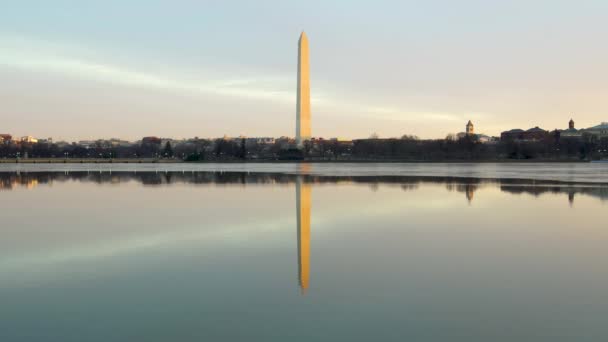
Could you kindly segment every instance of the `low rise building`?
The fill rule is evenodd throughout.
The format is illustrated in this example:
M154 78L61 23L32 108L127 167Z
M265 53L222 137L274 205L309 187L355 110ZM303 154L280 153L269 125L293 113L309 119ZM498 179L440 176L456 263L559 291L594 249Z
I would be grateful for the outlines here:
M262 145L271 145L275 143L275 138L271 137L254 137L250 138L247 138L247 141L250 142L256 143Z
M608 122L602 122L601 124L583 130L584 133L589 134L595 136L599 138L603 138L608 137Z
M574 121L572 119L569 121L569 125L568 129L558 131L560 139L581 139L585 136L594 136L601 139L601 138L608 137L608 122L603 122L600 124L589 128L583 129L576 129Z
M583 130L577 130L575 127L575 123L572 118L569 122L569 128L564 130L559 131L559 135L560 139L581 139L583 135Z
M55 143L56 146L61 149L61 148L65 148L65 147L73 145L69 142L65 141L59 141Z
M345 138L341 137L335 137L328 140L341 143L351 144L353 143L352 139Z
M501 132L501 140L526 141L538 141L543 140L551 136L549 132L536 126L527 130L518 129L514 129L507 131Z
M583 130L579 130L574 127L574 120L570 119L570 122L568 122L568 129L563 129L565 130L558 131L560 140L561 139L581 139L583 136Z
M7 144L11 142L12 140L12 136L8 134L0 134L0 144Z
M475 135L480 143L489 144L493 144L498 142L498 138L496 137L489 136L484 134L477 134Z
M141 143L144 145L161 145L162 140L159 138L154 136L151 136L147 137L143 137Z
M518 129L512 129L508 131L505 131L501 133L501 140L518 140L522 139L523 133L526 131L516 128Z
M465 132L461 132L456 134L456 138L461 139L466 137L470 137L476 139L481 143L492 143L496 142L497 139L494 138L490 136L483 134L476 134L474 128L474 124L469 120L465 127Z
M92 148L96 146L96 142L92 140L82 140L78 141L77 145L84 148Z
M133 143L129 141L113 138L109 140L108 141L110 146L113 147L128 147L133 145Z
M523 140L533 141L537 141L542 140L548 137L549 135L549 131L547 131L536 126L527 130L523 133Z
M20 141L23 143L37 143L38 141L38 139L37 139L32 136L25 136L20 139Z

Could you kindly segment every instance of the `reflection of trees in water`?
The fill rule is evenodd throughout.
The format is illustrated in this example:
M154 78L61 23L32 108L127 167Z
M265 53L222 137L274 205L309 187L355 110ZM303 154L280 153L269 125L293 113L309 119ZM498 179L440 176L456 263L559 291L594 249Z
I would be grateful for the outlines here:
M173 172L85 172L51 173L41 172L39 173L0 173L0 188L9 190L17 186L28 186L34 184L43 184L57 182L77 182L101 184L115 184L131 182L136 182L146 185L159 185L185 183L190 184L284 184L294 183L294 176L282 174L256 174L240 173L218 172L195 172L191 173Z
M406 184L401 184L400 186L403 191L411 191L416 190L419 188L419 184L415 183L404 183Z
M576 195L585 195L601 199L603 201L608 199L608 187L602 186L575 186L577 185L569 186L556 185L550 186L551 185L543 186L527 186L505 185L500 186L501 191L516 195L526 194L538 197L544 194L567 194L569 202L573 204Z
M527 194L538 196L545 194L567 194L571 202L577 194L590 196L604 200L608 198L608 186L604 184L563 183L552 181L505 179L489 179L415 176L337 176L301 175L281 173L216 172L37 172L35 173L0 173L0 190L9 190L15 187L24 187L31 188L39 185L50 184L54 182L77 182L101 184L117 184L131 182L136 182L148 186L159 186L178 183L198 185L210 184L219 185L236 185L263 184L285 185L295 183L298 178L304 183L325 184L366 184L375 192L380 185L387 186L398 186L405 191L416 190L421 184L443 184L448 191L463 192L468 200L472 201L476 191L486 186L500 186L501 191L513 194Z

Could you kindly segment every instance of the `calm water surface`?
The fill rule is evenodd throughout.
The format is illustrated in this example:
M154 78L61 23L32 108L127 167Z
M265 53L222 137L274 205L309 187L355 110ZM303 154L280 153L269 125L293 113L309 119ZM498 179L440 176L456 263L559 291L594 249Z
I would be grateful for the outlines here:
M394 172L373 172L374 165L360 165L361 169L338 166L307 167L284 164L275 169L267 165L257 170L162 170L163 166L140 166L136 173L127 166L71 166L53 166L27 166L28 170L0 169L0 235L0 341L500 341L604 341L608 339L608 224L608 186L599 184L541 181L542 177L496 177L496 172L479 178L460 165L457 174L441 172L433 165L424 176L392 166ZM555 171L557 177L578 178L566 168ZM582 176L605 173L605 169L580 169ZM252 166L232 165L237 169Z
M288 163L225 163L181 164L176 164L0 164L0 172L27 172L54 171L58 172L73 171L99 171L166 172L214 172L218 171L229 172L244 172L306 174L330 176L402 176L467 177L489 179L525 179L548 180L571 182L579 182L608 183L608 164L604 163L595 164L591 163L321 163L308 165L304 167L298 164Z

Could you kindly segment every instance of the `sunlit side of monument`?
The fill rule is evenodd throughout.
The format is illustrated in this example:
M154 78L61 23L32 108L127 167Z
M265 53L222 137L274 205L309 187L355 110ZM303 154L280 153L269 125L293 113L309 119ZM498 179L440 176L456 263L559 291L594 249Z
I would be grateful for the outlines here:
M304 31L301 33L298 45L298 62L297 85L297 97L296 120L296 143L299 148L303 147L304 142L311 139L311 118L310 95L310 79L309 50L308 39Z

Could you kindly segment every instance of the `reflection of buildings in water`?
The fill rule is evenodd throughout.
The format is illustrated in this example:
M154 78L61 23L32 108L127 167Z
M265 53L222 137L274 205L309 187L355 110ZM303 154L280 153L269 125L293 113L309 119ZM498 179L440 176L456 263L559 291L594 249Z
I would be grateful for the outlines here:
M297 169L297 174L283 173L227 172L199 171L173 171L157 172L108 171L32 172L0 172L0 190L10 190L20 187L30 189L43 185L49 185L55 183L76 182L102 184L114 184L134 181L144 185L167 185L180 183L185 184L203 185L214 184L219 185L242 184L292 184L298 179L305 180L310 183L329 184L347 183L352 184L366 184L375 188L380 184L388 184L399 185L403 190L416 189L422 184L444 184L448 191L464 192L467 200L472 201L477 190L489 186L499 186L501 191L513 194L529 194L535 196L539 196L543 194L563 194L568 196L568 200L572 202L582 196L592 197L604 201L608 200L608 187L605 183L591 184L563 184L552 181L530 181L515 179L488 180L478 179L456 179L449 177L391 176L333 176L315 175L310 164L298 164Z
M31 189L35 188L38 184L38 183L37 179L30 179L24 184L27 189Z
M499 190L512 194L528 194L537 197L544 194L553 194L555 195L567 193L569 205L573 207L575 196L584 195L600 199L602 201L606 201L608 198L608 188L604 185L591 186L589 185L567 185L537 186L509 185L501 185Z
M11 190L18 186L24 187L29 190L35 188L39 183L39 178L36 177L36 175L29 176L29 175L14 174L10 174L8 177L4 177L0 178L0 190Z
M296 201L297 223L298 262L298 271L299 283L302 293L305 293L309 286L310 268L310 239L311 229L310 225L311 209L311 185L303 182L301 178L296 179Z
M10 179L6 179L2 178L1 180L0 178L0 190L12 190L13 185Z

